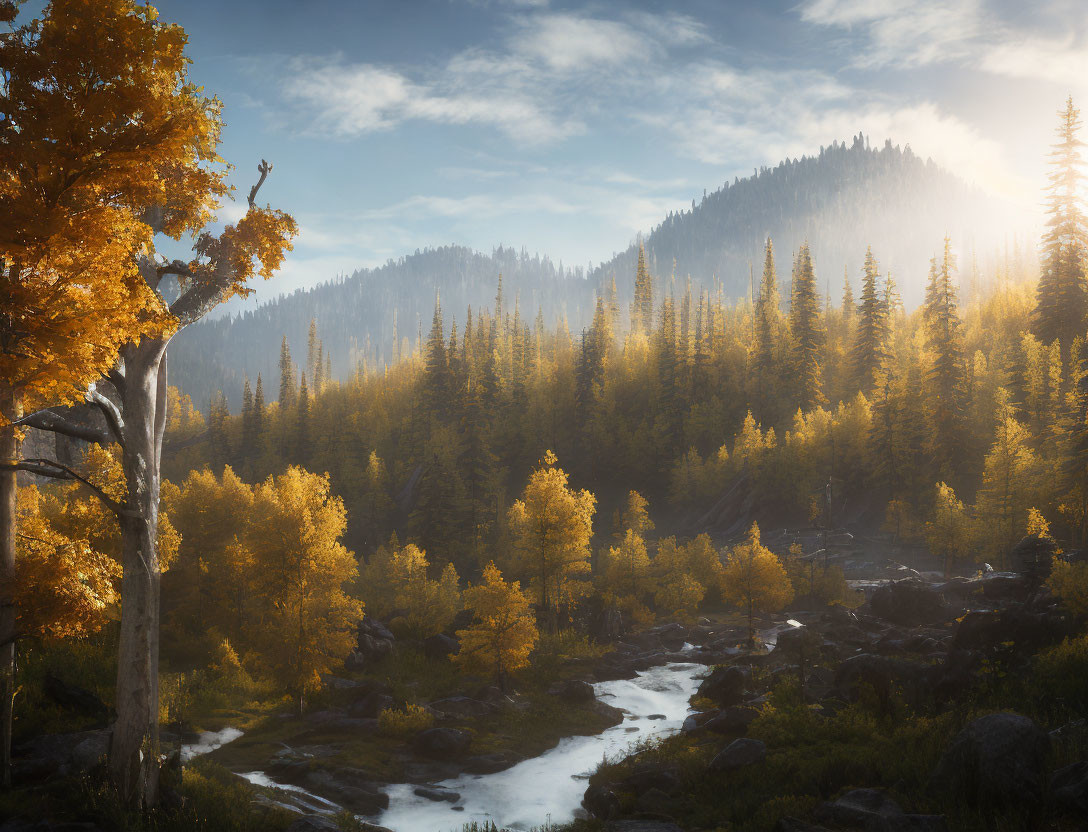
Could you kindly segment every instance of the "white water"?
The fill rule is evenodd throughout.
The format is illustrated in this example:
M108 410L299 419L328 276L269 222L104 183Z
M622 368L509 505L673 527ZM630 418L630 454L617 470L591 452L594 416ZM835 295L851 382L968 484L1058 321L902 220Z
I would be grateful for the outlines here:
M210 752L242 736L243 732L239 729L228 726L217 732L206 731L201 733L197 742L192 744L182 745L180 751L181 763L187 763L193 758Z
M688 702L697 687L705 665L676 663L641 671L635 679L604 682L594 685L599 700L628 712L623 722L597 735L564 738L554 749L498 773L483 775L464 775L434 785L459 793L458 803L436 802L414 795L411 783L388 786L390 806L375 822L398 832L448 832L474 820L494 822L499 828L525 830L548 823L561 824L573 820L580 807L588 777L603 759L619 757L641 740L678 731L689 711ZM647 720L653 714L663 714L665 719Z

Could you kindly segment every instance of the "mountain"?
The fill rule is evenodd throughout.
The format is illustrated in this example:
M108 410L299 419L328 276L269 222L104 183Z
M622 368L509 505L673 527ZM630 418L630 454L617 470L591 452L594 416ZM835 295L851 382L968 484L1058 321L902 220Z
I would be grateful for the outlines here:
M774 239L780 280L788 287L791 255L804 240L810 242L819 280L839 299L846 269L856 289L866 247L871 245L883 270L893 271L908 307L920 300L929 261L949 233L960 245L992 246L1008 226L982 194L932 162L888 142L875 150L860 134L850 143L835 143L813 156L787 161L726 184L686 210L670 214L643 239L655 278L657 293L683 290L675 283L690 276L695 285L722 291L726 297L741 298L748 293L750 269L759 275L766 238ZM296 362L305 357L309 321L314 318L335 377L344 379L362 359L373 368L393 360L395 340L413 347L420 331L428 330L436 297L440 297L448 329L454 317L463 326L466 307L493 306L500 273L508 313L517 300L521 316L531 319L540 311L549 323L564 314L573 333L590 323L597 291L616 279L621 309L631 300L637 242L593 270L567 269L545 257L500 247L488 255L457 246L428 249L268 302L253 310L193 325L173 340L170 377L202 407L218 388L227 393L233 409L240 405L243 376L264 374L266 398L276 396L280 339L286 334Z

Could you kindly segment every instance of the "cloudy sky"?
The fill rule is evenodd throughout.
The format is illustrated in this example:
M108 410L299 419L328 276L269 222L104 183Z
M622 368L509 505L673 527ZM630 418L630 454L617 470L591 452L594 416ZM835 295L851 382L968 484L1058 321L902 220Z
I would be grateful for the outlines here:
M296 215L303 230L283 273L260 292L265 297L429 246L456 242L486 251L501 243L549 254L567 264L597 263L619 250L665 215L738 175L864 132L876 143L908 144L1001 197L1035 207L1056 110L1069 93L1088 103L1088 19L1083 1L885 0L677 0L673 2L564 2L560 0L157 0L163 19L180 22L190 34L193 79L224 100L227 124L222 155L238 166L234 176L241 199L262 156L276 165L263 197Z

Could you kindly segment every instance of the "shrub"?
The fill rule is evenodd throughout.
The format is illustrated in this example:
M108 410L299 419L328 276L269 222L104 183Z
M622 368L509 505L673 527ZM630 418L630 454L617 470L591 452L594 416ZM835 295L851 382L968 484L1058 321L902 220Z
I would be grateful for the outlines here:
M434 721L434 716L422 706L408 703L402 711L395 708L388 708L381 711L378 717L379 732L392 736L405 736L413 734L432 726Z
M1088 633L1077 637L1067 639L1059 645L1050 648L1038 654L1035 663L1034 683L1042 695L1055 698L1062 701L1066 706L1078 710L1088 707L1088 686L1084 683L1088 676Z

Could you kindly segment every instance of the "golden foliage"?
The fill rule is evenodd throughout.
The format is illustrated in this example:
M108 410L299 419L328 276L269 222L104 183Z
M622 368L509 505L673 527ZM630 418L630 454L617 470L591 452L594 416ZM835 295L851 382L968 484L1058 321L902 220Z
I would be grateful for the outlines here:
M528 664L530 653L538 638L538 632L531 613L528 600L522 592L518 581L506 582L493 562L484 569L481 583L467 588L463 593L466 608L472 611L476 622L469 628L457 631L461 650L451 658L467 670L492 672L500 679Z
M461 608L461 595L457 571L452 564L447 564L437 580L428 577L429 563L425 552L413 543L400 547L394 537L388 546L380 547L363 569L359 582L361 595L371 615L388 622L415 638L425 638L445 630ZM397 619L389 620L395 611L401 611Z
M755 612L773 612L781 609L792 600L794 593L786 571L778 557L770 550L761 544L758 525L753 523L746 541L735 546L729 551L722 575L722 596L724 600L737 606L746 612L748 618L750 641L754 634L753 617Z

